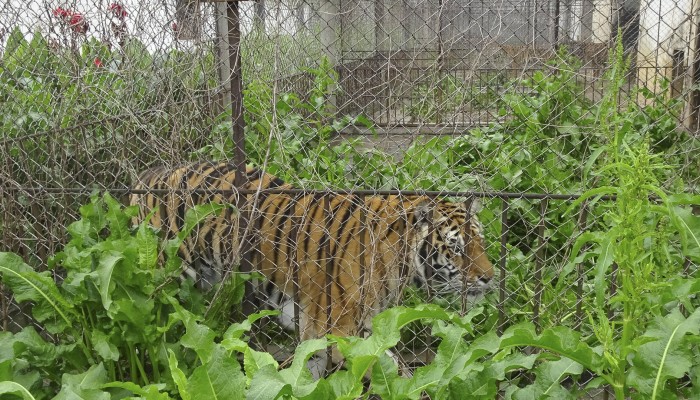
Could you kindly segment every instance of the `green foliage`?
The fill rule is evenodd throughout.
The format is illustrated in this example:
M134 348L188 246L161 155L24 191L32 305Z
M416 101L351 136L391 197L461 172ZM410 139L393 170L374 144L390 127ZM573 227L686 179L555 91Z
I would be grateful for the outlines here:
M129 382L110 381L107 371L101 363L93 365L84 372L63 375L61 390L55 399L75 397L108 398L118 389L151 399L243 398L354 399L376 395L389 399L420 399L425 393L435 399L459 398L492 399L500 392L510 399L537 398L576 398L582 394L563 385L565 379L578 377L586 370L604 375L608 364L600 346L592 347L581 341L579 333L564 327L547 329L538 335L533 324L522 324L511 327L500 336L490 333L470 341L464 340L471 330L469 322L436 306L400 307L388 310L374 317L375 333L367 338L339 337L306 341L298 345L292 365L283 368L269 355L250 349L243 336L255 320L270 313L257 314L240 324L233 324L222 337L200 322L197 317L176 304L171 318L185 325L186 335L175 348L192 350L198 360L184 368L172 348L168 348L169 370L175 385L150 384L139 386ZM668 398L674 394L664 382L670 377L678 378L689 372L691 364L685 347L697 340L699 312L695 312L687 319L677 312L659 319L644 336L644 343L629 356L635 361L629 376L639 398ZM426 324L440 341L433 362L415 370L411 376L402 375L387 351L395 346L403 328L416 320ZM324 351L328 345L336 345L346 361L344 368L320 379L313 379L305 363L315 352ZM19 383L2 382L0 389L9 393L27 393ZM543 350L526 356L517 350L525 347Z
M324 188L330 183L340 187L381 187L391 175L391 157L378 151L361 149L360 139L337 143L333 140L336 133L349 124L370 126L370 122L362 116L353 117L345 116L335 120L335 109L329 99L338 93L337 73L324 57L318 67L304 70L315 79L306 99L292 93L276 93L271 85L257 78L249 83L244 91L244 98L246 129L246 154L250 164L260 167L288 182L301 187ZM211 144L205 146L192 154L197 158L204 157L210 159L231 159L235 148L230 135L231 129L230 114L223 114L211 135Z
M259 32L254 30L242 37L241 44L241 56L243 76L247 84L257 80L269 82L280 78L280 73L284 74L283 78L290 75L303 72L304 66L323 58L323 50L318 41L319 32L298 31L293 34L277 33L270 34L268 26L268 32Z
M129 226L136 209L123 209L111 196L95 197L81 209L82 219L69 226L72 238L63 251L52 258L51 265L66 274L60 285L44 274L35 272L13 254L0 254L1 280L23 300L35 302L34 317L58 339L49 342L30 327L16 334L0 334L0 393L12 393L25 398L106 398L133 396L149 399L247 398L352 399L377 395L383 398L419 399L426 395L436 399L458 398L493 399L500 393L509 399L540 398L579 398L585 390L570 386L587 371L598 377L586 389L609 384L620 398L670 398L690 395L695 388L678 386L678 380L688 377L695 383L700 312L690 300L700 292L700 280L671 275L658 268L659 280L650 279L647 266L655 257L643 254L657 248L649 239L654 239L654 212L668 216L682 204L697 202L695 197L677 196L666 207L653 204L648 196L638 196L639 190L651 187L647 181L641 184L635 180L649 172L648 167L626 168L625 161L639 153L621 153L619 163L600 172L625 185L617 188L617 202L611 205L607 221L614 222L609 232L594 234L615 237L615 247L632 255L611 250L622 280L620 292L608 303L623 310L611 318L591 307L592 336L561 326L539 329L532 323L515 324L500 335L475 329L474 319L484 311L481 307L463 317L434 305L391 308L373 318L373 333L367 337L331 337L303 342L298 346L292 363L284 368L269 354L251 348L245 336L256 320L276 313L258 313L221 331L206 321L196 306L202 299L185 297L191 293L178 283L180 262L160 261L159 252L172 259L180 242L207 216L221 211L222 205L209 205L189 211L181 236L162 243L145 223L133 229ZM397 350L404 330L417 324L426 326L439 343L432 361L407 375L395 363L391 352ZM310 358L334 345L345 360L342 369L315 380L306 365ZM696 225L698 221L684 214L670 223L681 228ZM686 249L695 249L695 231L690 229L683 240L690 242ZM641 214L631 201L649 205ZM677 308L682 304L689 313L685 315ZM540 351L522 353L524 348Z
M211 126L213 118L205 93L216 87L214 60L212 53L196 54L173 49L164 53L150 53L144 44L133 38L126 39L120 48L111 48L96 39L80 39L70 47L61 46L54 42L49 43L43 33L35 32L29 42L17 27L9 36L8 43L0 57L0 122L1 140L6 141L9 154L34 163L18 163L13 167L12 178L19 183L42 182L48 186L70 187L78 183L97 181L109 187L130 183L127 176L114 180L113 171L120 168L117 155L126 155L135 160L153 159L152 150L143 145L144 133L164 140L176 133L181 142L173 144L186 148L191 145L201 147L199 126ZM82 165L94 164L96 160L106 164L101 176L87 175Z
M687 318L675 307L685 294L669 306L663 295L683 272L684 259L695 245L695 233L690 233L689 225L695 225L700 218L674 205L659 184L659 180L667 168L660 157L650 152L649 137L635 130L629 122L629 117L618 112L616 93L623 81L627 67L620 47L610 57L613 63L607 75L611 88L604 97L597 117L603 123L601 131L606 140L599 168L591 170L591 175L599 178L600 186L585 193L571 207L575 207L584 201L594 201L602 195L615 196L615 201L597 205L603 211L604 229L592 230L579 237L574 245L571 259L596 259L594 281L594 301L588 312L595 338L602 346L607 370L600 375L614 388L617 399L627 398L633 386L640 398L666 398L675 394L667 391L666 381L679 379L689 372L697 347L685 346L682 351L676 350L685 339L686 334L697 335L697 309ZM616 292L610 291L610 269L616 268ZM667 356L674 361L672 366L666 364ZM699 203L700 197L696 196L692 202ZM584 251L586 242L593 245ZM673 246L678 240L685 244ZM613 313L603 311L606 307Z
M51 271L37 272L12 253L0 253L0 276L2 284L13 292L17 302L33 302L32 316L53 338L49 341L29 326L14 335L3 333L0 339L3 343L0 362L3 366L0 380L11 380L20 384L40 399L61 390L58 398L76 396L95 398L109 397L102 389L102 384L118 380L141 386L147 391L154 391L148 386L152 381L163 385L159 390L173 385L168 377L169 363L166 350L178 342L181 330L176 323L185 323L184 346L193 334L183 314L172 313L178 309L176 299L194 309L202 309L203 298L192 291L182 290L178 281L181 263L176 253L183 239L203 220L222 209L222 205L200 206L187 212L183 234L163 243L145 221L133 230L130 222L137 212L135 207L123 208L109 193L101 197L93 196L90 202L80 208L82 218L68 227L71 238L63 250L48 260ZM59 284L54 281L52 273L63 276ZM165 255L165 263L158 261L160 253Z
M470 85L462 81L458 77L442 71L436 71L428 82L417 86L411 91L411 103L406 109L407 114L412 117L413 122L420 122L445 123L461 113L497 107L500 95L498 91L505 83L505 77L501 72L481 74L471 80L472 84Z
M531 233L539 220L539 204L518 199L510 203L511 241L508 245L506 290L514 295L501 305L512 325L500 336L491 329L497 316L482 307L462 317L434 305L418 305L423 299L417 291L408 294L415 306L394 308L375 317L370 337L330 337L300 343L291 364L283 367L269 354L250 347L246 335L255 320L272 314L264 311L223 330L229 311L242 300L244 275L225 283L218 302L206 309L203 296L188 282L180 283L179 243L206 217L221 210L219 205L192 209L180 236L164 243L146 223L131 227L135 208L123 208L111 196L95 197L79 210L82 218L69 226L70 242L48 261L52 271L37 272L16 255L0 252L0 277L19 302L33 302L32 314L46 336L29 327L16 334L0 332L0 395L24 398L256 398L355 399L376 395L387 399L452 398L578 398L588 389L610 386L618 398L698 398L700 366L697 296L700 280L686 277L685 259L700 263L700 219L690 208L700 203L700 197L678 193L690 169L676 173L676 147L688 136L676 127L677 102L640 90L653 103L643 108L619 96L628 68L620 50L612 54L601 103L591 105L575 80L579 63L564 52L544 70L522 83L529 93L507 92L502 99L504 121L456 138L422 138L414 142L400 162L379 151L362 149L360 141L337 141L334 135L347 124L369 124L363 117L336 119L330 100L337 92L337 75L326 61L306 72L316 79L308 97L276 92L261 80L252 80L246 89L246 146L251 162L300 187L389 188L446 190L490 189L516 191L585 193L576 203L549 203L545 219L547 242L543 252L548 261L539 283L532 280L535 242ZM29 43L16 31L10 37L0 67L0 97L7 106L0 111L8 139L71 125L93 112L112 115L121 101L153 105L164 98L180 100L195 88L207 86L214 61L207 57L200 69L187 68L192 55L176 53L153 57L139 42L129 41L118 55L95 41L83 43L79 49L50 50L38 33ZM425 332L426 342L437 343L434 360L406 375L391 356L416 327ZM426 102L418 114L441 115L472 100L455 79L445 79L427 99L450 107L439 111ZM222 115L212 130L210 146L197 145L196 157L225 158L231 154L230 116ZM345 359L344 367L324 378L313 379L306 361L332 345ZM46 143L40 140L12 150L36 154L37 169L48 165ZM578 237L575 215L584 202L597 222ZM530 318L537 283L544 284L539 325L514 322ZM92 155L104 156L105 133L100 126L87 138ZM578 301L588 318L576 330L567 325ZM481 220L495 221L500 212L496 202L487 203ZM172 123L155 118L150 129L168 136ZM174 81L159 80L152 66L166 66ZM489 223L487 242L496 243L502 227ZM579 278L584 281L582 300L571 289ZM596 376L584 389L577 384L584 373ZM591 272L582 276L574 272L578 265ZM104 70L93 64L95 56L104 61ZM167 95L152 90L165 83ZM78 96L82 87L100 88ZM113 103L99 95L114 92ZM37 71L22 67L35 62ZM442 95L455 103L439 102ZM48 168L42 174L58 177ZM601 201L608 194L614 201Z

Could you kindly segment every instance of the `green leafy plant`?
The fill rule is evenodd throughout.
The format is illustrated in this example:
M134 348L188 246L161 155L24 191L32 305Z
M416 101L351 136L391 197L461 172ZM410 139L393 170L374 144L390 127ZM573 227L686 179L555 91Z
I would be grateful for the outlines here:
M201 206L190 210L186 215L185 227L178 237L165 241L159 240L155 231L144 222L132 231L130 219L138 213L135 207L124 208L107 193L102 198L95 196L80 210L82 218L68 226L71 239L64 249L49 260L51 271L37 272L13 253L0 253L0 277L3 285L12 291L18 303L32 301L32 316L50 336L50 341L38 333L32 325L15 334L2 332L2 374L0 380L14 380L41 398L60 390L65 393L72 390L70 381L81 381L84 377L96 374L105 380L130 382L140 386L169 383L167 348L177 341L178 331L171 316L176 298L191 309L202 310L204 305L202 296L191 290L183 290L178 282L182 264L177 254L180 243L204 219L222 209L221 205ZM55 282L52 273L62 277L59 284Z
M493 73L479 74L468 82L463 81L456 76L441 71L437 71L427 75L431 76L427 83L417 85L411 92L410 104L405 109L414 122L424 122L441 123L448 122L457 114L471 111L498 107L499 99L499 91L505 83L505 77L499 72Z
M615 196L615 201L608 205L599 205L605 210L606 229L599 231L590 231L579 237L574 246L572 257L595 258L594 303L588 312L596 339L602 344L606 372L600 375L614 388L617 399L626 398L634 387L636 393L649 395L653 398L666 398L674 393L666 384L667 379L678 379L688 372L697 349L687 344L685 335L698 335L697 320L700 316L695 309L687 318L675 307L668 307L661 293L689 283L682 279L684 258L694 256L686 250L700 244L690 225L696 225L699 218L684 212L679 214L675 203L659 185L659 178L666 168L661 159L650 151L648 132L638 132L628 123L629 119L617 112L617 93L627 69L620 44L615 52L611 53L612 67L608 73L608 79L612 86L603 99L597 116L607 143L601 156L607 161L597 170L590 173L599 177L602 185L585 193L573 206L603 195ZM610 275L609 271L614 264L616 269L616 290L608 293ZM682 251L674 250L673 241L683 241ZM581 251L585 243L595 243L591 250ZM655 373L638 370L653 365ZM613 313L606 313L605 308Z
M136 172L150 167L155 160L179 161L188 152L203 145L202 129L209 129L219 111L211 107L209 94L217 87L213 53L196 54L175 49L154 53L137 39L125 36L122 45L110 47L94 38L74 37L73 43L65 44L40 32L34 32L30 39L17 27L8 36L0 58L0 134L4 158L11 161L4 165L5 182L13 187L42 187L65 188L92 185L109 188L128 188ZM11 250L23 255L33 265L40 265L63 239L48 243L42 240L61 234L67 224L75 218L77 209L86 197L73 198L54 193L30 197L21 193L11 205L13 218L2 221L2 229L23 238L34 238L15 242ZM172 150L167 157L162 151L162 146L154 144L166 142ZM86 164L100 167L85 169Z
M301 187L324 188L330 184L339 187L382 187L391 175L391 157L379 151L365 150L360 147L360 140L334 142L334 135L349 124L372 126L363 116L335 118L335 108L330 99L338 93L337 73L324 57L316 68L309 68L305 72L313 77L313 84L305 99L293 93L276 93L272 85L261 80L252 80L244 91L246 130L246 154L250 164L260 167L288 182ZM211 143L193 153L193 157L205 157L211 159L231 159L234 147L230 134L230 115L223 114L211 134ZM377 168L384 173L376 173Z

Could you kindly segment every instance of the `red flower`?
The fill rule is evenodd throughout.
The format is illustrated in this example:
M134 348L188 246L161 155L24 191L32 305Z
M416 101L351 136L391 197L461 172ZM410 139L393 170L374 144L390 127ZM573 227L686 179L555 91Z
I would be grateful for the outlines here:
M128 13L123 5L119 3L113 3L109 5L108 10L109 11L116 17L123 20L124 18L128 16Z
M99 58L95 58L94 61L94 65L98 68L99 68L103 67L103 63L102 62Z
M62 19L68 19L72 14L73 13L69 10L64 9L61 7L57 7L57 8L53 10L53 15Z
M69 9L65 9L61 7L58 7L52 11L54 16L59 18L72 29L74 33L81 34L86 34L89 28L89 25L86 19L79 13L73 11Z
M84 34L88 31L89 27L87 20L79 13L75 12L70 17L69 25L74 32L80 34Z

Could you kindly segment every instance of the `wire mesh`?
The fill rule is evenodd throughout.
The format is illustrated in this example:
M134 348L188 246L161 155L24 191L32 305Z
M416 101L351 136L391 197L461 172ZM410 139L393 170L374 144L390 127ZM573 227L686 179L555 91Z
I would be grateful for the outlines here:
M532 321L540 329L563 323L589 334L585 307L593 299L591 261L569 261L571 249L580 233L603 225L604 202L569 210L572 200L600 183L590 171L597 149L606 142L594 107L605 102L612 84L606 74L618 30L631 65L614 104L630 113L630 122L650 134L652 147L674 168L659 174L662 187L698 194L700 174L698 127L698 8L694 1L486 0L266 0L240 2L240 60L232 59L227 3L178 0L174 2L8 1L0 7L0 155L0 222L2 250L17 253L32 265L45 270L49 259L69 240L67 229L94 190L112 192L126 204L140 173L152 167L174 168L195 161L235 161L236 149L245 151L246 162L290 184L276 193L266 186L217 195L211 194L233 182L205 179L203 196L185 187L169 187L173 202L196 203L200 198L245 199L252 271L266 263L287 271L278 288L293 299L272 301L267 286L257 304L292 310L286 322L257 326L255 339L285 359L306 328L326 332L344 317L330 309L345 300L342 285L334 290L333 265L334 255L356 235L362 263L346 280L408 287L407 275L371 277L379 250L365 250L382 244L381 224L386 222L366 199L351 207L357 210L358 230L343 231L342 226L354 213L343 214L336 201L344 196L427 196L431 203L482 201L480 233L495 276L481 305L493 311L477 323L500 332L519 321ZM414 366L428 362L436 345L426 330L416 325L397 349L406 364ZM1 297L2 330L15 331L32 324L30 307L18 307L7 290ZM465 314L468 298L436 298L414 287L392 295L412 305L429 299ZM231 110L243 106L244 150L232 133L238 117ZM236 105L232 70L240 62L244 100ZM387 305L378 302L355 308L361 322ZM284 225L285 212L317 222L312 235L310 225ZM291 239L285 256L263 243L282 244L283 231ZM318 326L309 323L308 307L317 307ZM280 208L259 209L269 199L277 199ZM344 294L355 302L370 295L356 292ZM227 252L246 252L231 240ZM300 305L296 300L311 296L318 302ZM316 246L316 256L303 256L310 246ZM299 201L323 204L284 207ZM684 272L692 274L697 267L689 263ZM411 206L402 219L408 225ZM361 333L356 325L346 333ZM402 229L403 241L412 234Z

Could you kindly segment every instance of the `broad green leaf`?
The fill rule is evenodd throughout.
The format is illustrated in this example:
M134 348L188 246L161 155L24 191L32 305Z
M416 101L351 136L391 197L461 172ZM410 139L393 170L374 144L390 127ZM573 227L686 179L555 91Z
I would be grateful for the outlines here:
M44 323L44 327L52 333L58 333L63 331L67 328L71 327L73 318L73 306L62 296L48 271L37 273L18 256L12 253L0 253L0 276L4 284L10 288L17 302L33 301L33 315L38 321Z
M691 347L690 335L695 336L694 341L697 342L697 337L700 333L700 309L697 309L686 319L677 309L665 316L655 318L645 333L642 337L646 342L639 346L631 359L632 368L630 368L627 382L641 394L653 399L668 396L666 382L672 378L681 378L688 372L693 364L693 352L689 351Z
M119 297L112 302L112 306L109 315L115 321L122 321L129 324L127 331L122 332L121 336L128 341L139 342L151 332L155 329L154 324L156 314L154 311L154 300L145 296L146 295L133 293L129 296Z
M435 305L423 304L414 308L396 307L384 311L373 318L372 335L365 339L353 338L337 338L337 346L348 362L349 368L356 377L364 376L372 365L378 360L379 356L397 344L400 339L401 328L412 322L422 319L445 320L457 324L462 328L467 324L458 317Z
M53 368L66 365L73 367L81 368L91 361L87 360L85 354L80 351L76 351L78 348L76 343L62 344L54 344L47 341L38 333L33 326L28 326L13 336L12 348L16 357L27 361L30 368Z
M158 238L151 228L145 223L141 223L138 228L136 235L136 242L138 246L138 261L139 267L148 271L156 268L158 259Z
M600 235L598 232L584 232L577 237L571 250L571 254L569 258L570 261L575 261L579 254L582 248L587 244L592 241L597 241Z
M307 366L307 363L312 356L318 352L324 350L328 347L328 340L324 338L320 339L313 339L302 342L296 349L294 354L294 358L290 367L280 371L280 375L284 381L292 385L294 397L303 397L308 395L313 392L316 388L318 381L314 381L310 371Z
M103 388L118 388L127 390L139 396L138 400L171 400L172 398L166 393L162 392L166 386L165 384L152 384L141 387L131 382L111 382L103 385Z
M171 349L168 349L168 363L172 379L175 383L178 390L178 393L183 400L190 400L191 396L188 390L187 379L184 373L178 366L178 362L176 357L174 353Z
M694 215L690 209L686 207L676 207L672 209L676 217L677 225L681 234L684 255L692 259L693 261L700 262L700 215Z
M292 396L292 386L282 377L280 373L274 365L269 364L261 368L253 377L249 388L246 395L246 399L251 400L273 400L287 396Z
M8 360L12 360L15 358L15 354L13 350L13 345L15 338L13 334L9 332L4 331L0 331L0 362Z
M422 319L432 319L451 320L454 322L460 322L454 316L438 306L426 304L427 305L420 305L414 308L396 307L386 310L374 317L372 321L372 335L358 344L352 344L349 348L339 343L339 349L350 362L354 358L361 355L372 355L377 356L386 350L396 345L400 339L400 329L410 323Z
M239 323L235 323L231 324L224 334L222 344L226 345L227 342L233 342L241 339L245 333L249 331L252 327L253 323L262 318L269 316L274 316L279 315L280 312L276 310L264 310L260 312L252 314L244 321Z
M97 354L104 360L118 361L120 354L118 348L114 344L110 342L110 336L101 330L94 329L92 332L91 338L92 346Z
M447 386L443 387L441 391L446 394L440 398L458 399L462 398L492 400L497 397L498 388L496 379L491 375L491 371L487 369L481 369L476 366L464 376L457 376L450 380Z
M347 400L353 400L360 397L364 388L361 380L357 379L350 371L345 370L341 370L333 373L326 381L330 389L330 399Z
M9 60L15 58L14 54L20 46L27 45L27 41L19 26L15 26L17 27L13 28L8 38L4 54L4 58L6 58Z
M115 239L122 239L130 236L130 231L129 227L131 223L131 218L134 216L133 207L128 209L128 213L122 210L122 205L109 194L106 191L103 196L103 200L107 208L106 217L110 233L110 238Z
M590 154L583 168L584 180L588 178L593 165L601 154L608 149L607 146L600 146Z
M498 352L500 340L494 332L490 332L477 338L470 344L463 340L462 336L467 333L465 329L449 324L437 322L433 328L433 334L442 339L438 347L438 351L432 363L417 370L411 383L413 395L420 395L421 391L426 390L432 396L440 398L444 397L444 393L448 388L449 382L456 376L464 376L482 370L483 366L476 361L482 357Z
M11 381L22 386L34 394L38 394L38 389L43 389L42 385L44 381L40 375L39 371L33 370L31 363L26 360L18 359L10 360L0 361L0 381Z
M383 399L420 399L420 393L410 393L410 382L408 378L401 377L398 372L398 368L395 361L386 354L382 354L372 368L371 377L371 385L372 393L378 395ZM355 385L362 389L362 379L356 379ZM351 390L348 395L353 393Z
M498 380L504 380L508 372L521 369L526 370L532 369L534 364L540 356L540 354L533 354L527 355L515 350L514 352L503 356L501 352L492 358L487 367L493 376Z
M101 255L98 267L96 271L96 283L102 300L102 304L105 310L109 311L113 302L111 295L117 285L114 279L115 268L120 261L124 259L124 255L116 251L111 251Z
M605 364L600 349L591 347L581 340L579 333L567 327L562 326L546 329L538 336L533 323L521 323L506 330L501 337L501 348L533 346L550 351L556 354L570 359L597 373L601 373Z
M250 274L246 273L232 273L228 278L221 282L217 289L216 294L211 300L205 313L206 321L210 321L226 323L225 319L230 315L232 310L240 309L243 300L245 295L246 282L252 279L256 279L259 274L257 273ZM260 279L266 279L260 275Z
M181 345L187 348L193 349L197 354L204 365L210 361L215 345L214 340L218 334L205 325L198 323L197 316L187 311L179 305L176 305L176 312L180 317L187 331L180 341Z
M576 208L582 203L588 199L592 197L607 195L614 195L618 193L619 189L613 186L602 186L587 191L584 193L577 199L570 204L565 213L565 215L571 215Z
M535 362L538 358L538 355L526 355L519 352L515 352L497 360L497 356L487 362L484 363L484 368L480 370L468 371L464 374L457 376L450 381L447 389L451 399L463 397L468 394L469 398L480 399L494 399L499 389L499 383L506 380L506 373L520 369L531 370Z
M108 380L106 371L101 363L91 366L89 370L83 373L75 375L71 374L64 374L62 377L62 389L53 400L67 400L84 399L107 400L111 399L110 394L102 389Z
M595 268L595 273L594 284L596 296L596 302L599 308L603 308L606 302L606 290L609 285L608 272L614 260L614 255L615 237L610 235L604 237L601 243Z
M276 363L270 363L263 365L253 374L247 396L248 399L274 399L280 396L293 396L297 398L327 398L331 390L327 383L323 380L314 381L307 366L307 361L316 353L327 348L328 343L326 339L313 339L302 342L296 349L293 362L289 368L277 371Z
M664 290L650 293L650 294L644 298L651 304L667 305L671 303L675 304L679 302L686 305L688 309L693 309L691 299L700 292L700 278L696 278L690 279L679 276L672 279L668 282L667 286Z
M247 346L243 352L244 358L244 368L247 379L247 383L249 383L258 370L267 365L272 365L276 368L278 367L278 363L271 354L254 350Z
M9 394L15 395L20 397L25 400L34 400L34 398L28 390L18 383L10 381L2 381L0 384L0 395Z
M196 368L188 380L187 390L193 400L203 399L212 400L218 399L225 400L246 399L246 379L239 364L234 356L229 355L227 351L219 345L215 345L212 351L212 355L208 362Z
M569 375L579 375L583 372L583 368L580 364L565 357L555 361L546 361L536 367L533 371L536 375L535 383L514 391L512 397L514 400L567 399L575 400L578 398L574 391L566 389L561 385L561 381Z

